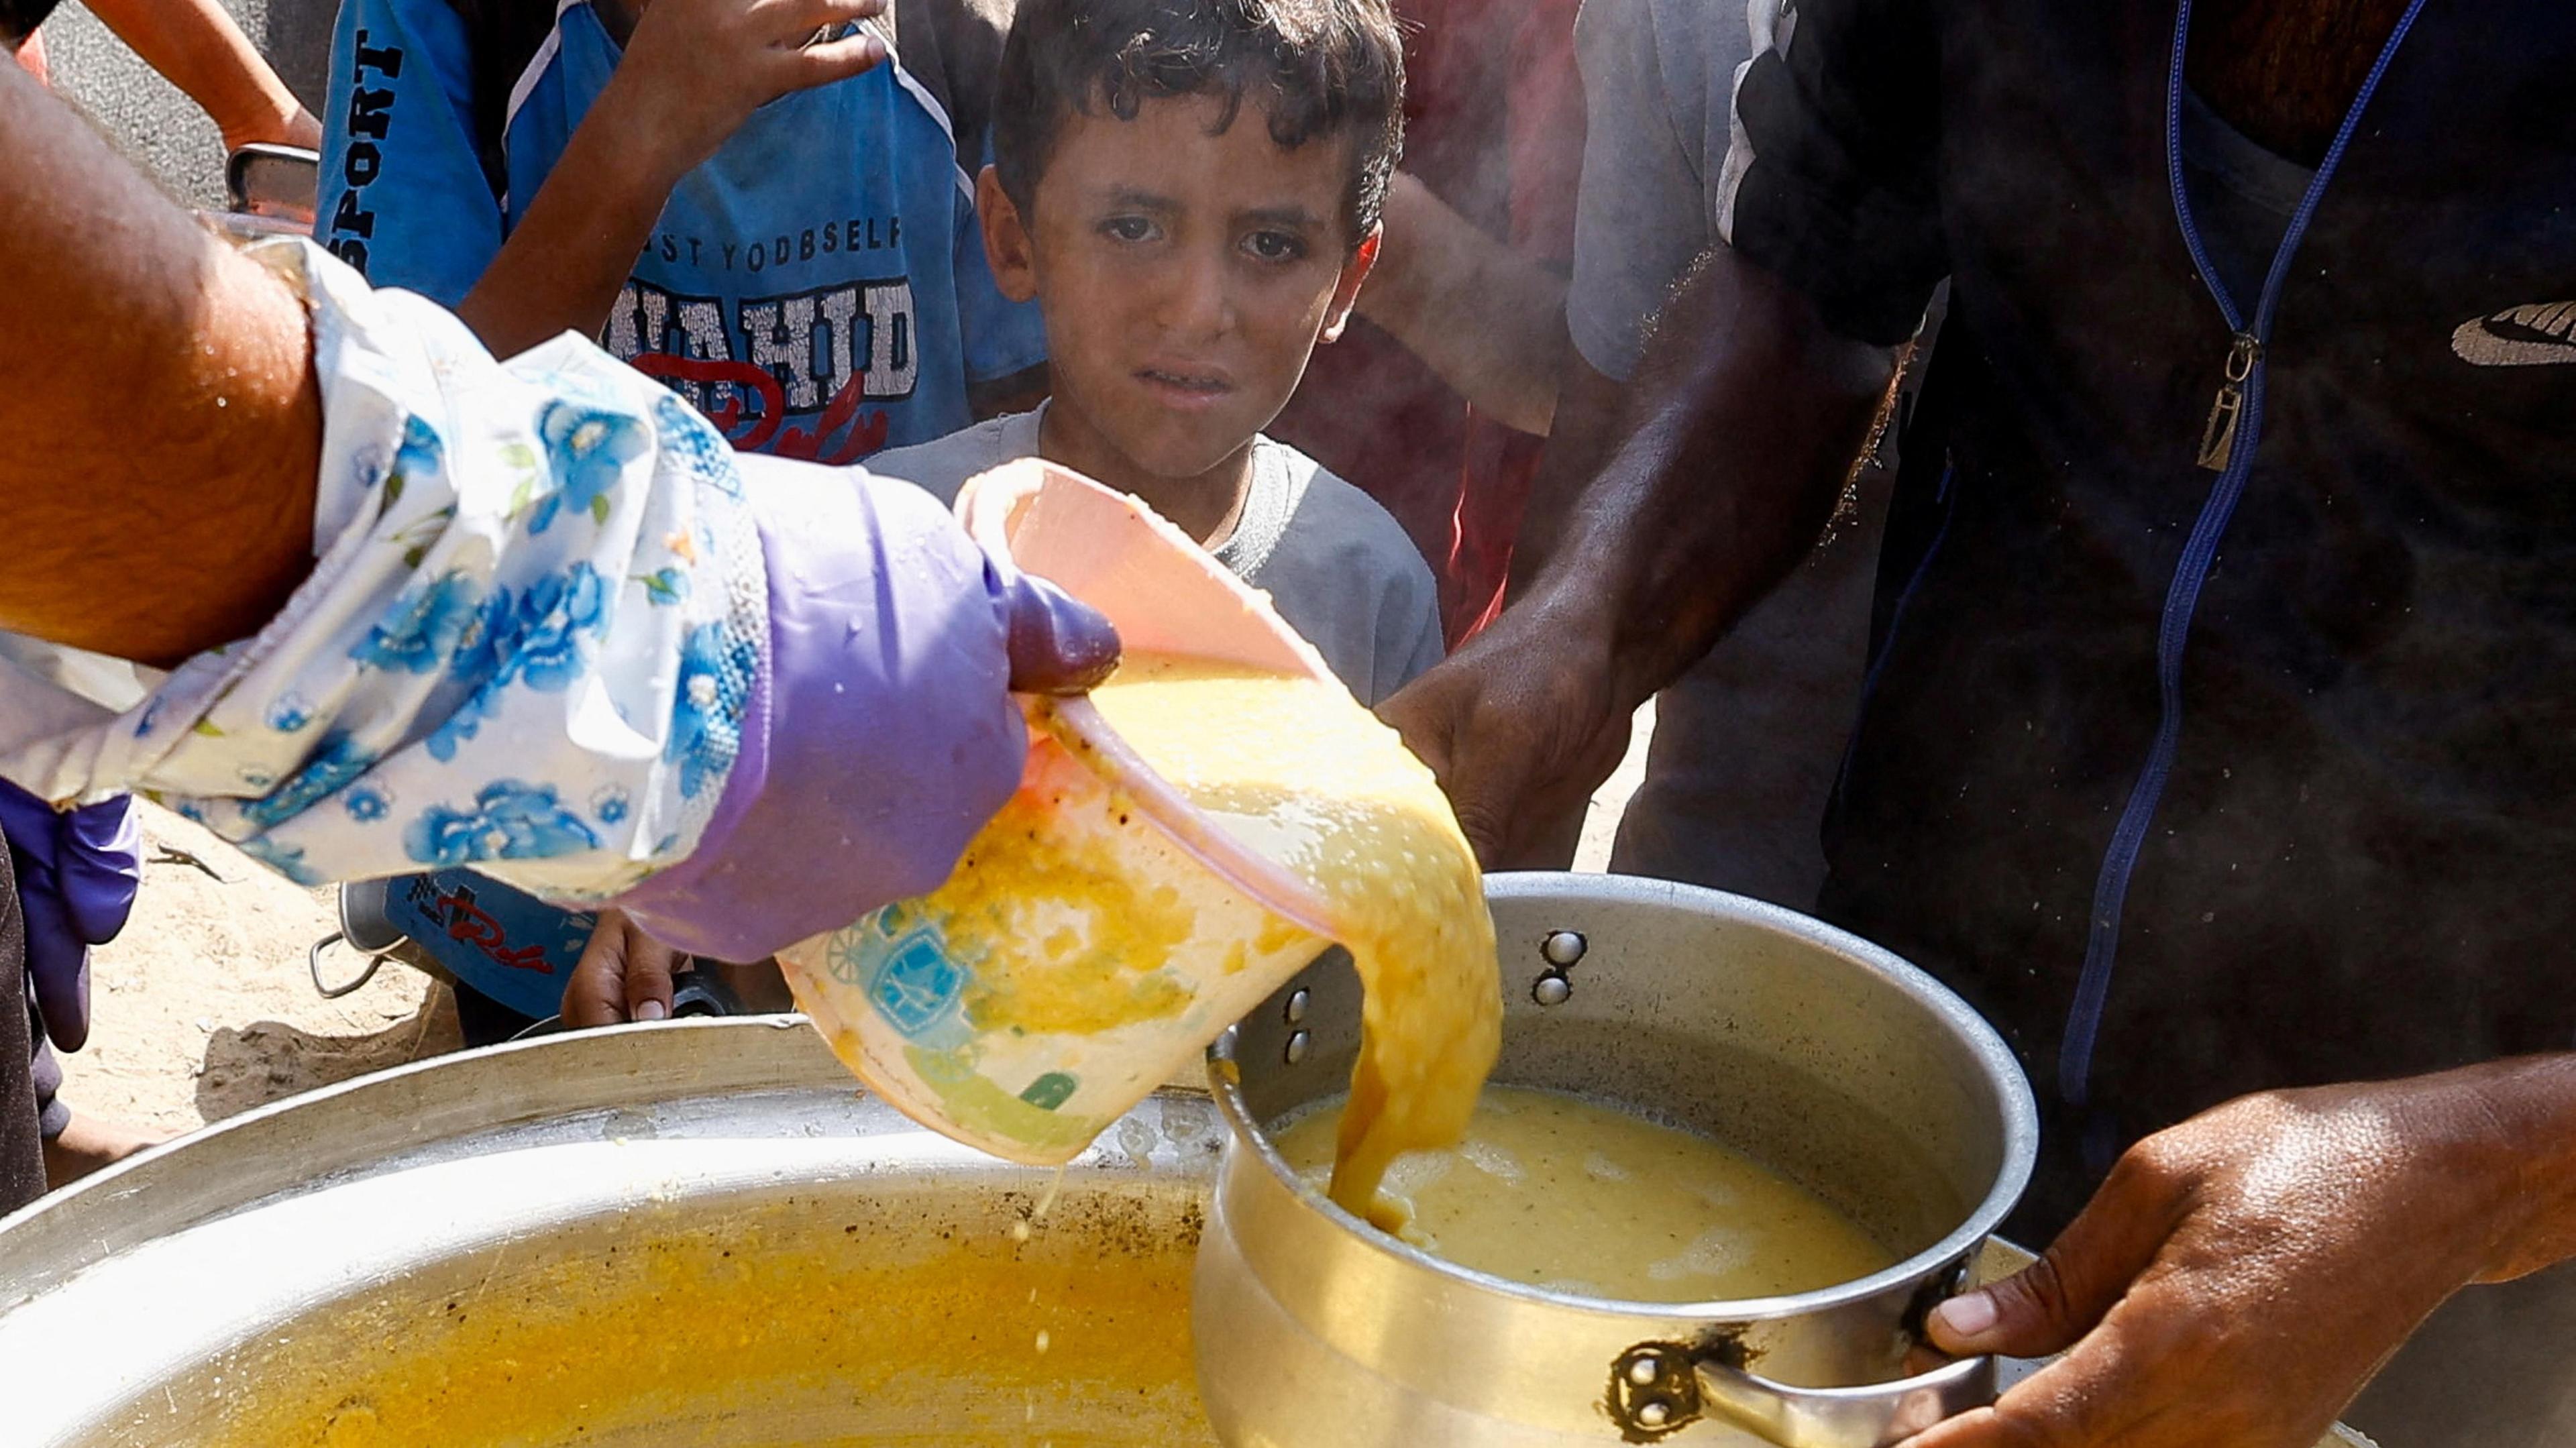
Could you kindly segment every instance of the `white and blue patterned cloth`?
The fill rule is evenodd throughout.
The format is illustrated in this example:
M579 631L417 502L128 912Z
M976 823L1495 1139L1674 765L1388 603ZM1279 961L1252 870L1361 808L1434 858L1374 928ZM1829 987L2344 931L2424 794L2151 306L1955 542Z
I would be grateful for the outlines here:
M769 609L762 550L730 449L702 416L586 342L568 337L497 364L455 318L407 292L377 292L310 242L282 239L252 249L308 297L325 420L311 576L267 628L164 675L0 635L0 774L60 804L138 792L206 825L287 876L309 883L465 865L556 900L602 901L691 853L735 764L747 698L763 671Z

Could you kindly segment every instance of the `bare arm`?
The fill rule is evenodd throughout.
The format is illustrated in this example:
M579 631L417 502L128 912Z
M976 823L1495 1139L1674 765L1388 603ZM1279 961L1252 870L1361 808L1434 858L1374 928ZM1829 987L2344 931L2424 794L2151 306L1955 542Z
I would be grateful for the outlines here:
M1628 394L1626 387L1594 370L1575 345L1566 346L1563 355L1563 376L1553 425L1528 497L1512 555L1506 600L1517 604L1561 540L1576 502L1614 447ZM1486 857L1487 868L1517 870L1564 870L1572 867L1590 805L1589 793L1565 795L1561 814L1551 822L1528 819L1515 828L1511 849ZM1603 758L1611 757L1614 743L1624 750L1625 730L1615 730L1598 743Z
M1561 547L1532 580L1532 598L1562 606L1590 594L1593 614L1607 627L1621 699L1631 709L1693 662L1802 558L1823 531L1895 368L1890 350L1842 339L1828 330L1807 298L1729 248L1711 251L1661 318L1636 378L1620 438L1596 482L1572 501Z
M1115 666L1116 640L1103 619L1032 578L1000 575L947 512L899 480L815 489L794 462L740 466L709 424L631 369L570 337L512 367L496 364L455 319L414 294L375 291L306 242L272 240L255 261L216 244L25 75L0 68L0 135L23 160L0 174L0 268L36 283L0 290L0 504L17 549L0 573L0 627L163 665L221 643L239 646L176 670L121 714L22 674L0 692L0 775L52 802L155 790L281 873L307 884L463 864L556 899L621 902L681 947L747 960L937 881L1019 777L1024 731L1007 689L1078 691ZM827 879L778 863L862 820L902 820ZM830 742L853 732L905 740L862 782ZM601 730L558 703L574 684L620 702L622 727ZM759 680L769 750L739 749L753 694L716 678ZM770 612L829 621L779 646ZM331 540L328 578L309 578L317 517ZM686 802L733 826L672 830ZM791 882L751 901L752 880Z
M1732 251L1713 251L1667 311L1638 375L1618 446L1599 475L1566 509L1562 539L1522 596L1483 634L1390 701L1383 711L1440 776L1482 858L1504 858L1585 796L1615 764L1631 711L1684 668L1784 576L1821 533L1893 370L1889 351L1834 336L1805 296Z
M319 149L320 125L279 78L219 0L88 0L89 8L151 67L186 93L215 120L228 151L257 141Z
M2559 1054L2471 1069L2470 1083L2479 1092L2481 1108L2497 1125L2509 1150L2493 1158L2508 1175L2500 1181L2506 1208L2494 1224L2477 1280L2488 1282L2509 1280L2576 1257L2576 1054Z
M0 515L8 518L13 558L0 572L0 628L162 666L257 630L310 570L321 417L304 308L286 283L205 232L115 155L87 124L14 67L0 66L0 130L15 160L0 173L0 274L21 279L0 294L0 436L20 441L0 450Z
M884 42L868 30L807 46L813 34L880 13L884 0L658 0L637 23L624 59L497 257L456 310L496 356L507 357L567 330L596 336L675 185L723 143L758 106L783 94L857 75L885 58Z
M1556 403L1558 357L1569 349L1563 325L1564 278L1492 238L1454 211L1409 174L1398 172L1390 185L1384 216L1385 239L1376 268L1358 299L1359 313L1386 329L1475 407L1518 431L1547 435Z

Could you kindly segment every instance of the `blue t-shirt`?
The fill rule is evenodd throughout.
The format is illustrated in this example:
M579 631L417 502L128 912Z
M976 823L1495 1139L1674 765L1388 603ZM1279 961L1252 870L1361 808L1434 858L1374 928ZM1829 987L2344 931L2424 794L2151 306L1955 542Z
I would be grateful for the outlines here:
M948 109L898 55L864 74L769 103L674 189L601 334L603 345L695 403L741 448L839 462L938 437L970 423L968 385L1006 378L1045 360L1039 313L998 294L983 255L969 180ZM405 287L453 307L490 264L605 86L621 54L589 3L570 2L510 93L502 144L507 176L500 199L478 158L467 30L448 0L348 0L338 18L316 237L380 286Z

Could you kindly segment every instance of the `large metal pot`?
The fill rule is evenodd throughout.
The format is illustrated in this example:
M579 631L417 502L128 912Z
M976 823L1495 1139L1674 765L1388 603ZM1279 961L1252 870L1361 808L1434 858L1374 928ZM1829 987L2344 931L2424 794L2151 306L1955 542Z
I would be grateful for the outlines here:
M1519 1447L1628 1440L1866 1448L1992 1395L1993 1363L1979 1359L1906 1380L1903 1367L1929 1306L1958 1289L1989 1234L2017 1201L2033 1166L2037 1117L2027 1084L2006 1045L1957 997L1889 953L1795 913L1718 892L1614 876L1520 875L1489 878L1507 1005L1498 1080L1609 1096L1671 1115L1790 1175L1848 1214L1902 1259L1883 1273L1823 1290L1763 1301L1657 1306L1572 1297L1467 1271L1367 1228L1299 1180L1266 1142L1265 1125L1343 1087L1359 1040L1358 988L1347 967L1330 961L1307 973L1218 1044L1216 1097L1231 1130L1199 1263L1194 1308L1202 1393L1220 1437L1237 1448Z
M1206 1095L1168 1090L1145 1102L1058 1178L974 1155L858 1091L812 1030L792 1018L743 1018L590 1031L447 1057L290 1099L227 1121L0 1220L0 1416L7 1448L493 1448L698 1447L1176 1448L1213 1443L1193 1390L1189 1276L1224 1128ZM1250 1387L1216 1383L1226 1400L1289 1388L1335 1448L1439 1440L1372 1437L1305 1346L1244 1336L1270 1357L1233 1356ZM1554 975L1590 1010L1622 928L1549 912L1593 933L1584 961ZM1535 989L1519 882L1501 882L1515 989ZM1547 1351L1544 1341L1472 1347L1463 1363ZM1666 1030L1651 1015L1621 1026L1645 1050ZM2026 1258L1994 1243L1981 1270L2006 1272ZM1231 1314L1209 1325L1230 1335L1263 1330ZM1018 1232L1052 1191L1058 1198L1022 1242ZM1777 1095L1749 1079L1748 1111ZM1285 1049L1258 1021L1245 1038ZM1746 1079L1721 1062L1714 1082Z
M0 1442L92 1448L480 1448L484 1445L980 1445L1209 1443L1192 1384L1185 1318L1190 1262L1221 1128L1204 1094L1167 1091L1143 1103L1063 1174L993 1161L915 1125L860 1091L801 1018L753 1018L578 1033L427 1062L251 1112L38 1203L0 1225Z

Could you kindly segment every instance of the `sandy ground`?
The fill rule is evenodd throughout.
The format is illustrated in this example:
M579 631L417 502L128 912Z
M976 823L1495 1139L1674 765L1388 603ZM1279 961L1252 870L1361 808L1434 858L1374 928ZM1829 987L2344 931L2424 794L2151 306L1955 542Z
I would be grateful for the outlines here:
M145 805L146 875L134 916L122 936L93 955L94 1027L89 1046L66 1059L65 1097L75 1109L177 1134L294 1093L460 1047L453 1004L444 987L398 963L387 963L366 987L337 1001L322 1000L309 978L307 951L337 928L332 893L291 885L188 821ZM1653 720L1649 705L1623 767L1596 795L1576 867L1603 869L1619 812L1640 778ZM356 958L336 949L324 955L325 979L343 981L357 968Z
M334 1002L321 999L308 977L307 950L337 928L331 893L288 883L188 821L145 805L146 873L134 915L120 938L93 953L93 1036L84 1051L65 1057L65 1097L75 1110L178 1133L288 1095L459 1046L453 1004L444 987L399 964L387 964L365 988ZM358 962L336 949L323 960L328 979L347 980Z

